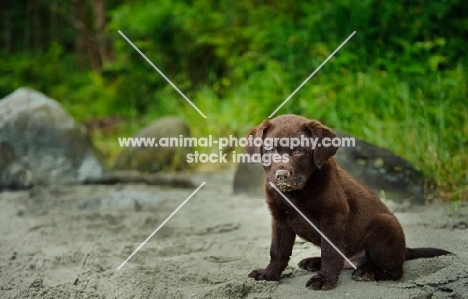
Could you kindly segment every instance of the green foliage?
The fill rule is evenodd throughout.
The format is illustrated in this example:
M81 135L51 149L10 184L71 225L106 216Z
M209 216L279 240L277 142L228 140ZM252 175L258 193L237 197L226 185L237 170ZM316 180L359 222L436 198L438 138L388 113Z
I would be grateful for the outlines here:
M116 106L109 105L116 97L112 86L106 86L101 75L99 73L91 71L78 71L71 56L64 53L63 48L57 43L52 43L49 48L43 54L35 53L28 53L20 54L8 57L0 57L0 89L3 95L5 95L22 86L27 86L42 92L51 98L60 99L62 103L69 112L80 120L84 119L89 115L104 115L110 113L120 112L120 109L111 109Z
M355 30L356 34L277 114L294 113L321 120L329 126L340 129L389 149L404 157L421 169L430 181L441 189L445 198L452 200L468 199L468 159L464 153L468 142L467 71L468 2L460 0L433 1L409 0L395 2L380 0L349 1L249 1L207 0L161 1L137 0L120 3L113 0L106 30L112 41L115 60L104 65L101 73L77 69L73 54L59 42L53 43L42 53L20 53L7 57L0 56L0 92L5 95L20 86L28 85L62 101L68 110L80 120L93 116L116 114L125 115L131 119L130 127L119 131L126 134L160 116L169 114L182 116L189 122L194 136L225 136L230 135L243 136L249 129L270 115L326 58L341 42ZM204 119L118 34L119 29L204 112L208 119ZM106 142L106 136L99 135L100 144Z

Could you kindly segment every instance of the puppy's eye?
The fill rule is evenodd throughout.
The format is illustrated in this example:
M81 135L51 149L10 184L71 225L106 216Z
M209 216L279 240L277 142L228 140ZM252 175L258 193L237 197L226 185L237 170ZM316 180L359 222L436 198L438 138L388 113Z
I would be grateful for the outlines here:
M271 154L276 153L276 149L272 147L268 148L264 148L264 152L267 154Z
M305 149L303 148L299 148L301 147L294 149L293 154L295 156L299 156L304 154L305 153Z

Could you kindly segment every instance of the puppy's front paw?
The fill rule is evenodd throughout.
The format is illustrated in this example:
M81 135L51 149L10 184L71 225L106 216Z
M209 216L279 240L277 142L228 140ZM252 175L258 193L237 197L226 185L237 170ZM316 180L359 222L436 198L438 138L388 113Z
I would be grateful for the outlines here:
M280 274L277 273L268 269L259 269L253 271L248 275L250 278L254 278L256 280L277 281L278 281L280 277Z
M320 273L310 278L309 280L306 284L306 286L315 290L327 290L331 289L335 287L337 282L337 278L333 279L326 276Z

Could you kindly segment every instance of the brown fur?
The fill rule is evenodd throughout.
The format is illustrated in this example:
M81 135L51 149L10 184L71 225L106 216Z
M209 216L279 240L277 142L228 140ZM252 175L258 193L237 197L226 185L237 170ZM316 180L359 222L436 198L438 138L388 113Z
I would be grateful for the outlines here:
M336 286L341 269L351 268L338 253L270 186L269 182L275 184L289 199L300 210L358 267L353 273L353 280L398 280L403 275L403 262L408 259L423 257L431 257L451 253L441 249L427 248L407 249L405 245L405 237L401 226L396 218L373 192L353 179L350 175L338 167L333 156L338 148L332 147L317 147L314 151L309 147L301 149L278 146L270 152L289 155L289 161L276 163L264 167L266 173L265 190L267 202L272 215L272 239L270 251L270 262L266 268L252 271L248 276L257 280L279 280L282 272L288 264L296 235L321 247L321 256L304 259L299 264L300 268L311 271L319 271L305 285L314 289L330 289ZM270 121L266 120L249 132L247 137L252 136L264 139L268 137L287 138L304 136L321 138L326 137L333 138L337 135L319 122L294 115L283 115ZM265 147L246 146L248 154L265 154Z

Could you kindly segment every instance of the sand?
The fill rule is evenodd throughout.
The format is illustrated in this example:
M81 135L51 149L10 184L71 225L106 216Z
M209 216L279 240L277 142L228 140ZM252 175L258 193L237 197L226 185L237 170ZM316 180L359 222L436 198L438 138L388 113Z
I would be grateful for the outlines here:
M456 212L448 214L445 205L438 204L422 207L408 207L396 213L406 232L407 244L412 247L432 246L450 250L457 255L409 261L405 263L405 272L401 281L381 282L360 282L351 280L351 271L343 271L336 288L329 291L312 291L304 285L312 274L299 269L296 264L303 258L321 254L318 248L297 238L290 264L283 274L280 282L257 282L247 277L251 270L265 267L269 261L270 216L263 198L232 194L233 171L222 171L214 173L197 173L192 177L196 185L207 182L198 193L119 270L116 270L128 256L192 193L194 189L172 189L155 186L140 185L36 187L29 191L0 192L0 254L0 298L7 298L273 298L468 298L468 212L466 206L459 206Z

